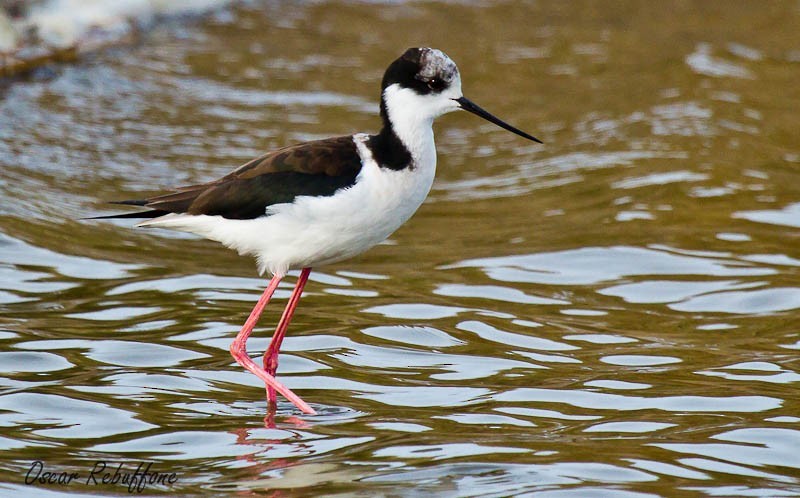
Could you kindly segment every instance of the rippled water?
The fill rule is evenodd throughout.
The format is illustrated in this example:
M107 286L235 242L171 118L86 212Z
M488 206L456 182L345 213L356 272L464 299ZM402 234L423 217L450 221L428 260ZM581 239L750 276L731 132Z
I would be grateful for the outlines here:
M510 3L278 3L229 11L197 24L157 26L140 45L114 49L4 86L0 103L0 389L0 495L60 496L84 493L127 494L126 486L85 483L96 460L133 470L140 461L177 475L177 482L145 490L169 495L384 496L800 496L800 404L798 400L800 325L800 117L800 10L796 2L568 2ZM279 376L320 412L306 417L284 401L269 428L261 383L234 363L226 349L264 286L252 262L210 242L168 232L133 229L128 222L78 221L79 217L106 212L103 200L137 197L171 186L213 179L264 150L305 139L376 129L378 83L385 65L409 45L440 46L460 64L467 97L545 140L546 147L534 146L468 115L446 116L436 126L441 167L429 201L391 240L353 261L315 271L284 345ZM252 355L262 352L292 285L291 277L282 285L249 346ZM84 477L70 484L24 484L25 474L37 459L53 472L77 472Z

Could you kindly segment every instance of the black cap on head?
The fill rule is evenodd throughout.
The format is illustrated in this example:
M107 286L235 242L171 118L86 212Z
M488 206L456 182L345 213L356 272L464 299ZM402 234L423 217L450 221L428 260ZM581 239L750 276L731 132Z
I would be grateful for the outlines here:
M398 84L402 87L412 89L422 95L441 92L446 89L458 74L458 70L454 62L440 50L428 48L409 48L404 54L393 62L385 72L382 83L382 91L393 84Z

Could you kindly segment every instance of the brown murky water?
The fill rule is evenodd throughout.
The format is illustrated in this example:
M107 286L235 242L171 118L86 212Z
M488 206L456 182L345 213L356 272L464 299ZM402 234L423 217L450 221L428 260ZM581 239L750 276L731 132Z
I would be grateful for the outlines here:
M152 470L177 473L177 482L144 490L168 495L641 497L648 496L800 496L800 279L800 3L786 2L509 2L491 3L279 3L241 8L192 25L162 24L136 46L115 49L3 88L0 103L0 389L0 496L65 496L82 493L128 494L125 484L85 483L96 460L132 473L139 462L154 462ZM233 363L226 349L266 282L256 276L253 262L210 242L166 232L133 229L131 223L75 221L107 209L100 201L141 196L168 186L211 180L266 149L317 137L377 129L377 88L384 67L407 46L440 46L460 65L467 97L547 142L537 147L464 113L445 117L436 124L440 163L437 182L427 203L389 242L352 261L315 272L285 345L279 375L321 413L309 418L282 402L273 429L265 428L263 392L258 380ZM80 473L71 484L24 484L26 472L37 459L50 471ZM262 352L292 283L289 278L249 347Z

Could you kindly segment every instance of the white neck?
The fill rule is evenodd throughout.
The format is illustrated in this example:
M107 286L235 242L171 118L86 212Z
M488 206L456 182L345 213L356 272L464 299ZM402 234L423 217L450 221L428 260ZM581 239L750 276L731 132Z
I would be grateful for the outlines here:
M436 115L432 115L429 107L424 103L425 96L421 96L412 90L403 88L395 84L386 88L383 95L389 120L394 132L412 156L415 166L435 168L436 160L436 152L432 124Z

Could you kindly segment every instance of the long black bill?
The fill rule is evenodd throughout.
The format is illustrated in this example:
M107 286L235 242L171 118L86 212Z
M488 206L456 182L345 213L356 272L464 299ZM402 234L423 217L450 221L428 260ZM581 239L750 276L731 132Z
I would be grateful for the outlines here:
M487 120L499 126L520 136L538 143L543 143L538 139L506 123L480 107L468 99L463 96L455 100L459 103L461 108Z

